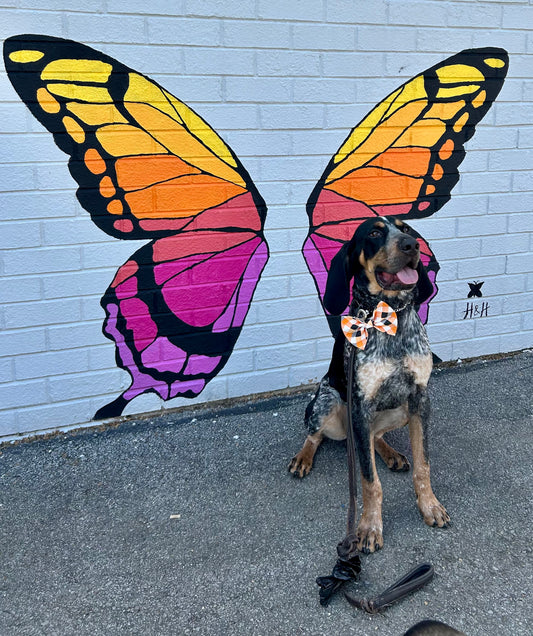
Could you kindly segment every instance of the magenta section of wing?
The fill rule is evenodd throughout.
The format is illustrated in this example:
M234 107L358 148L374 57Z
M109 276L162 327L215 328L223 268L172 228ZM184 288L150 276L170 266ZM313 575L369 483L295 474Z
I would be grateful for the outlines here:
M381 216L394 216L403 217L408 221L406 214L411 207L402 204L370 207L359 201L349 199L326 189L321 189L314 204L308 203L308 212L310 220L310 229L302 249L308 268L314 279L318 294L325 313L329 315L323 305L323 301L329 269L333 258L345 243L350 240L361 223L370 218ZM430 298L421 305L419 314L424 324L427 323L429 303L437 292L436 277L439 266L427 242L415 232L416 237L421 247L421 259L426 268L434 290ZM338 327L335 321L334 331ZM348 311L348 305L343 313Z
M208 240L204 247L205 251L172 259L168 251L169 245L178 254L190 251L198 243L184 233L165 243L165 262L158 262L154 255L162 254L157 240L141 248L120 268L102 300L106 315L104 334L116 343L117 363L131 374L132 384L121 396L126 402L147 391L156 392L164 401L177 396L193 397L199 394L205 386L223 367L229 358L248 312L255 289L268 258L267 245L261 235L244 231L223 240L223 232L212 238L211 245ZM227 249L218 249L224 243ZM210 247L219 251L209 251Z

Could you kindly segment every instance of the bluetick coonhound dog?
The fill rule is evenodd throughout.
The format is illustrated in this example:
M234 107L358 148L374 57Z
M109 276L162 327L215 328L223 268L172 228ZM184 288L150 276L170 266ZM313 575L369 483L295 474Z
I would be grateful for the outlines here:
M300 451L290 462L289 471L302 478L311 470L314 456L324 436L338 441L346 438L348 378L352 377L352 420L362 478L363 512L357 528L357 548L366 554L383 547L381 506L382 490L375 463L375 450L392 471L407 471L410 467L407 458L391 447L382 437L384 433L408 424L413 458L413 482L419 508L427 525L443 527L449 522L449 516L431 490L427 435L430 406L427 385L432 369L432 356L425 329L415 308L432 294L432 286L420 258L420 247L409 226L396 217L377 217L362 223L351 240L344 245L332 261L323 303L331 314L338 315L345 310L350 298L350 285L353 278L351 316L359 316L368 327L364 347L357 346L351 375L348 366L352 345L342 330L336 338L330 365L305 413L305 422L310 433ZM367 322L381 300L396 313L397 329L395 335L380 331Z

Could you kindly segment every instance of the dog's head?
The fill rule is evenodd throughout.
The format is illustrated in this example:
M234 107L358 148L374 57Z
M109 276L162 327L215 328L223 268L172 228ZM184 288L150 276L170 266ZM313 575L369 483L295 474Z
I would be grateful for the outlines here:
M398 217L378 217L363 222L358 228L351 240L346 243L332 260L324 298L324 305L331 314L338 315L347 307L350 296L350 282L354 278L354 286L367 289L370 294L393 298L413 291L415 303L420 304L430 297L433 290L425 269L420 260L420 248L411 228Z

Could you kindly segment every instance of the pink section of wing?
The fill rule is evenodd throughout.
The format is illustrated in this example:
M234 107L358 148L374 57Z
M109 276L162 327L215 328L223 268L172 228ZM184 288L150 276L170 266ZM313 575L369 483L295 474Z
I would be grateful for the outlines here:
M171 343L166 337L159 337L142 352L141 357L144 367L153 368L161 372L169 371L176 373L180 372L184 365L187 355L185 351Z
M197 327L203 327L213 324L225 311L248 265L261 241L260 237L256 236L254 238L233 248L215 254L208 259L193 266L170 279L162 286L162 293L165 301L171 311L180 319L190 325ZM254 288L262 268L256 269L258 273L254 281Z
M120 301L120 311L126 322L126 328L133 333L133 337L136 349L141 351L154 341L157 335L157 327L151 316L149 307L143 301L138 298L127 298Z
M221 360L221 356L214 357L197 354L192 354L189 358L187 365L184 371L184 375L192 376L204 374L209 374L214 371Z
M327 189L323 189L320 193L315 204L312 215L312 226L316 227L326 223L333 223L345 221L349 219L358 219L363 220L376 215L365 203L342 196L337 193Z
M412 208L412 204L409 203L405 204L378 205L372 207L372 209L380 216L403 216L409 213Z

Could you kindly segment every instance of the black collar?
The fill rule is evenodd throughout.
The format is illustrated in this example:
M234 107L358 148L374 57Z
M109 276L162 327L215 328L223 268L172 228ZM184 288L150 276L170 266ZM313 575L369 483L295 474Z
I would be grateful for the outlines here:
M413 304L414 296L413 291L407 291L395 297L389 297L382 293L375 295L370 293L367 288L354 285L352 292L352 301L350 305L350 315L356 316L358 311L361 310L369 315L374 311L380 301L382 301L386 303L397 313Z

